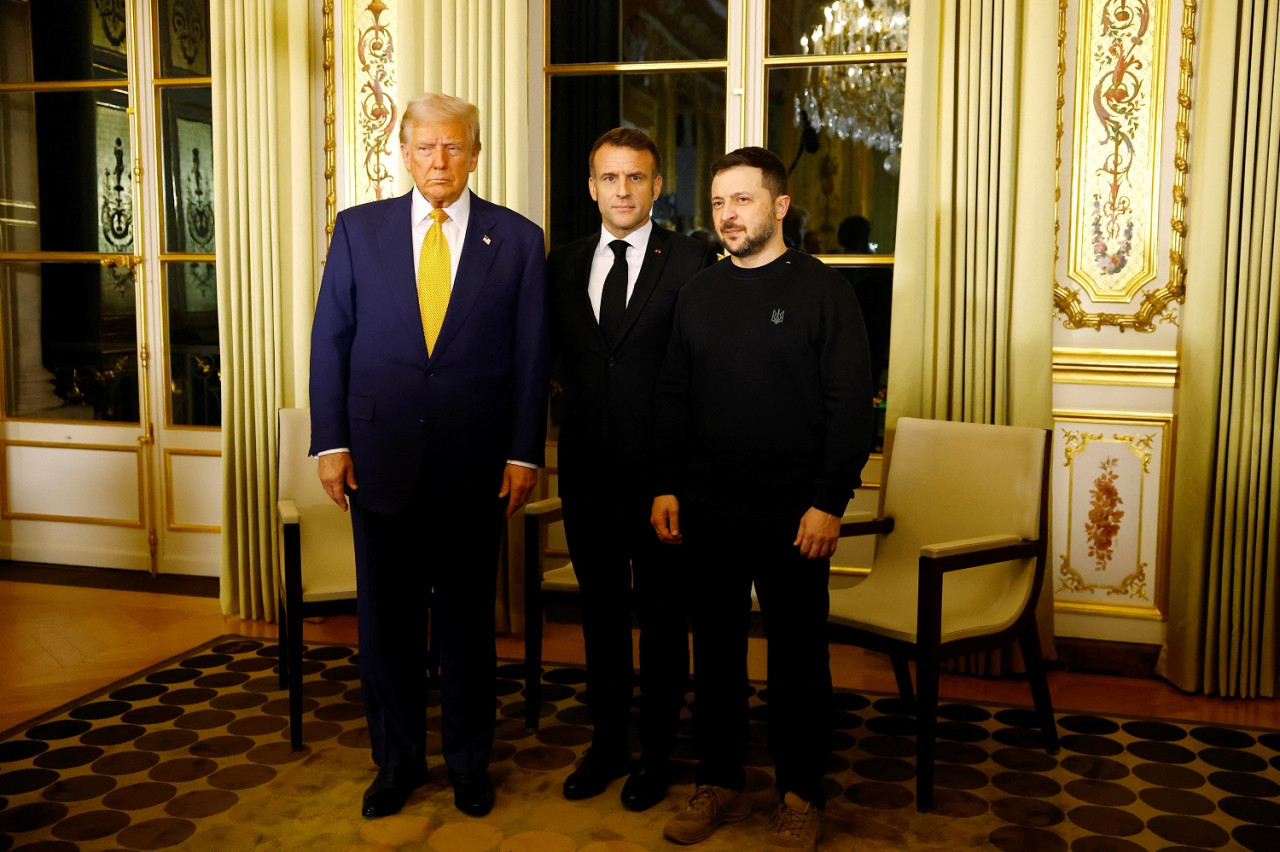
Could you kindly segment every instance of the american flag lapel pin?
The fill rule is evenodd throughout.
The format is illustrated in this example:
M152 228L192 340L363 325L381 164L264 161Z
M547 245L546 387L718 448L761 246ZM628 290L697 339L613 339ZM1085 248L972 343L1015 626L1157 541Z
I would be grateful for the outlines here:
M491 238L487 235L486 235L482 237L483 241L486 245L490 245L491 243Z

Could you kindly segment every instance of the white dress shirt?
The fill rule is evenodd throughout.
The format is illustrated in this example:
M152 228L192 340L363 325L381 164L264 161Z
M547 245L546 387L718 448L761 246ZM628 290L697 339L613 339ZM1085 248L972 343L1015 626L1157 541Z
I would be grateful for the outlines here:
M443 231L449 248L450 260L450 286L452 286L457 274L470 212L471 190L465 189L457 200L443 208L449 217L443 224ZM413 259L416 283L419 269L422 245L427 233L434 223L430 216L433 205L421 193L416 185L412 192L412 241Z
M600 240L594 252L588 281L588 293L595 316L599 320L600 306L605 278L615 262L615 255L609 244L618 238L611 234L602 224ZM623 238L628 244L625 254L628 266L628 277L626 299L628 304L635 287L653 226L653 220L649 219L640 227Z

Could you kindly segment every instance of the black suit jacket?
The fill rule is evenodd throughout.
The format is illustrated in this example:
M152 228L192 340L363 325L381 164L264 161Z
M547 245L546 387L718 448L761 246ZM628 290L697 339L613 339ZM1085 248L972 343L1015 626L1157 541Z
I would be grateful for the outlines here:
M666 350L676 298L685 281L716 260L716 253L706 244L654 224L637 280L627 306L618 340L612 348L607 346L587 293L592 257L600 238L599 232L552 250L548 258L552 349L564 395L558 446L559 487L561 495L587 494L599 484L649 493L653 450L653 400L655 384Z

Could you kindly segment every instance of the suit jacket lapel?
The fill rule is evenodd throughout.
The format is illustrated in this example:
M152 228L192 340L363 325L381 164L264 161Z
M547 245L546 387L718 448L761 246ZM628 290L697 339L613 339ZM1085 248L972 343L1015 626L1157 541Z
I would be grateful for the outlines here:
M432 357L438 357L463 327L480 291L488 277L488 272L501 247L501 239L497 231L497 218L493 212L493 206L473 193L471 197L471 210L458 267L445 317Z
M598 235L581 240L572 250L574 254L566 264L569 269L574 270L575 277L566 296L568 311L572 311L575 317L574 322L579 323L592 343L603 352L608 350L597 316L591 302L589 291L591 271L594 260L594 254L599 242Z
M413 336L422 342L422 357L426 359L426 348L417 296L416 279L413 260L412 205L411 190L388 206L385 218L385 227L379 230L377 236L383 271L381 279L388 290L387 299Z
M669 255L664 251L670 232L655 223L643 256L641 268L626 309L615 346L623 341L647 303L660 277Z

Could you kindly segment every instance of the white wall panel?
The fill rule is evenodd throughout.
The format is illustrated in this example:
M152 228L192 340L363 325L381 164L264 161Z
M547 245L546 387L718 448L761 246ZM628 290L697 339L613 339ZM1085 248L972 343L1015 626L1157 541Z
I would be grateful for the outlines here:
M220 530L221 520L222 479L221 474L222 462L220 454L201 451L166 451L166 495L168 512L167 521L170 530L214 532Z
M8 443L4 448L5 480L5 515L9 517L60 519L88 523L140 526L142 522L139 493L139 460L136 448L75 447L37 446Z

